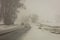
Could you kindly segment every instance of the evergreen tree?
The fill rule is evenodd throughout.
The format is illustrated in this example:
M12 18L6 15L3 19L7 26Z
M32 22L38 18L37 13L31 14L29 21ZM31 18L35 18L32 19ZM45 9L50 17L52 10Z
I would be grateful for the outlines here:
M17 17L17 8L19 8L23 6L23 3L20 3L21 0L1 0L1 13L0 14L1 14L4 21L4 22L5 25L9 25L14 24L15 20Z

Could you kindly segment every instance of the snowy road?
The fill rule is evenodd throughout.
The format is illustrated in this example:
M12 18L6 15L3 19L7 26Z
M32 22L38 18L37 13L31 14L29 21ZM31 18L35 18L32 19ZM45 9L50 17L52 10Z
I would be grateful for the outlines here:
M22 30L17 30L14 32L12 32L6 35L0 37L0 40L60 40L60 34L55 34L48 32L47 31L38 29L38 26L33 25L30 27L32 27L29 31L23 34L22 33L24 32L22 28Z
M60 40L60 35L56 34L53 34L43 30L38 29L38 27L33 25L30 31L29 31L24 35L23 35L21 40ZM20 39L21 38L17 39L20 40Z

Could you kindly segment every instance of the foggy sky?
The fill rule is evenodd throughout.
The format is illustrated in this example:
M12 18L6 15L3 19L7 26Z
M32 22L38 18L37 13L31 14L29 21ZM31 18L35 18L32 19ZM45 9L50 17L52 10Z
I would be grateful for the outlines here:
M60 15L60 0L26 0L25 2L25 6L28 8L26 9L30 11L27 11L33 14L37 14L39 17L39 22L42 23L52 25L59 25L60 23L60 17L59 19Z

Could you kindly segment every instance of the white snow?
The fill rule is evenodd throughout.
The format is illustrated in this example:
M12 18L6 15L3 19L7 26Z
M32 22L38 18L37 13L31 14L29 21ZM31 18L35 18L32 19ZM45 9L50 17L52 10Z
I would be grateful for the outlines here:
M38 29L38 27L34 25L33 25L31 30L29 31L24 35L22 37L22 40L60 40L60 35L54 34L51 33L43 30ZM17 39L20 40L21 38Z

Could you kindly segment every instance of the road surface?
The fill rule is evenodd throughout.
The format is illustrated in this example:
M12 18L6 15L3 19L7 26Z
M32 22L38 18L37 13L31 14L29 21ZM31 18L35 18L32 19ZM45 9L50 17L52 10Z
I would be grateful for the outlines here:
M25 32L24 33L25 30L24 29L20 30L17 30L13 32L9 33L6 35L0 36L0 40L60 40L60 34L55 34L48 32L47 31L38 29L38 26L34 25L30 26L32 27L29 31Z
M42 30L38 29L38 27L34 25L33 25L31 29L32 30L30 30L24 35L20 38L17 39L20 40L60 40L60 35L59 34L55 34Z

